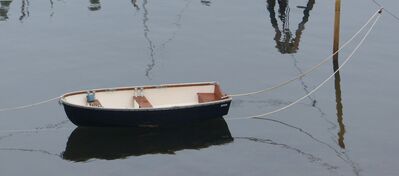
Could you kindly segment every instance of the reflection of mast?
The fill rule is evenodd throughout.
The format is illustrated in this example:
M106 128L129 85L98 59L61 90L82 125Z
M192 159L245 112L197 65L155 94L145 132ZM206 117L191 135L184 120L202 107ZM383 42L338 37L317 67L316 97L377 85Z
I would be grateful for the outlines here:
M148 0L143 0L143 4L142 6L144 10L143 22L144 30L144 36L148 43L148 47L150 51L150 53L151 63L147 65L147 67L145 75L149 78L149 74L151 70L152 70L155 65L155 60L154 58L155 54L155 50L154 52L155 47L153 43L149 37L148 34L150 31L147 23L149 19L148 16L148 11L146 7Z
M344 137L345 131L345 126L343 122L343 109L341 93L340 76L339 70L335 75L335 89L336 99L337 119L339 125L338 140L338 142L339 146L343 149L345 149ZM336 0L335 3L335 17L334 30L334 34L333 53L334 53L338 50L339 46L340 21L340 12L341 4L340 0ZM334 73L339 67L338 52L333 57L333 67Z
M10 5L12 1L13 0L0 0L0 21L6 21L8 18L8 14L7 16L10 6Z
M276 2L276 0L267 0L267 9L269 12L272 25L276 33L274 39L276 43L276 47L280 53L284 54L291 53L296 53L299 48L300 39L303 31L305 29L305 25L308 20L310 15L309 13L312 9L314 4L315 4L315 0L309 0L306 7L298 6L298 8L304 8L302 21L298 24L298 28L295 33L295 38L293 38L292 34L289 28L289 15L290 9L288 5L288 0L278 0L279 8L278 10L279 14L279 18L282 23L282 30L279 29L278 22L276 18L276 14L274 9Z
M88 8L90 11L96 11L101 9L101 5L100 0L90 0L90 4Z

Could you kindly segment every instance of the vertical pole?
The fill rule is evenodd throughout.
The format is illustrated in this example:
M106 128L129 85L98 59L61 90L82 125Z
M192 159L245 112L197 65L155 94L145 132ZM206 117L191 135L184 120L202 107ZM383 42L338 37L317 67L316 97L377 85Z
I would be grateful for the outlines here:
M341 93L340 74L338 71L335 75L335 88L336 102L337 116L337 120L339 127L338 138L338 142L339 146L343 149L345 149L344 136L346 131L343 119L343 107ZM334 53L339 50L340 29L340 18L341 4L341 0L335 0L335 8L334 29L334 34L333 53ZM339 67L339 53L336 53L333 57L333 67L334 73Z
M335 3L335 10L334 27L334 39L333 48L333 52L336 52L339 48L340 30L340 18L341 4L341 0L336 0ZM334 61L338 61L338 57L339 53L335 54L333 59ZM334 67L334 70L338 69Z

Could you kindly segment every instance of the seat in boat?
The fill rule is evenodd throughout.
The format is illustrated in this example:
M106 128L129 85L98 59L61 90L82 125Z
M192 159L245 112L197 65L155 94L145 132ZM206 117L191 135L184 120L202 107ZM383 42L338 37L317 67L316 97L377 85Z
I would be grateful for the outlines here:
M145 96L134 96L133 98L138 104L140 109L141 108L152 108L152 105L151 104Z

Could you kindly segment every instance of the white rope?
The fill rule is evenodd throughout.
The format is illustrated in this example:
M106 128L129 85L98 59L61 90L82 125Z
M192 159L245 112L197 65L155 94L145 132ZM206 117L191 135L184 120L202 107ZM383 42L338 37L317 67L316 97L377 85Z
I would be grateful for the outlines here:
M337 73L351 58L364 42L365 40L368 36L381 16L380 14L375 20L369 29L359 43L355 48L345 60L333 74L332 74L320 84L306 95L283 107L269 112L258 115L250 116L246 117L232 118L226 118L226 120L233 120L250 119L255 118L262 119L262 117L270 115L284 110L296 104L309 96L319 89L321 87ZM380 13L380 9L378 12Z
M62 97L59 96L57 97L56 97L49 99L38 102L31 104L25 105L14 107L4 108L0 109L0 112L8 111L12 111L17 110L29 108L35 106L36 106L50 102L58 99Z
M252 95L261 93L265 92L269 92L276 89L284 86L298 79L300 79L304 77L306 75L314 71L331 59L332 57L346 47L349 43L355 39L357 35L361 32L382 9L379 9L378 11L374 13L362 27L347 41L336 51L324 59L318 64L317 64L309 69L304 71L303 73L296 76L286 81L284 81L269 88L264 89L256 91L246 93L234 94L226 95L230 97L235 97Z

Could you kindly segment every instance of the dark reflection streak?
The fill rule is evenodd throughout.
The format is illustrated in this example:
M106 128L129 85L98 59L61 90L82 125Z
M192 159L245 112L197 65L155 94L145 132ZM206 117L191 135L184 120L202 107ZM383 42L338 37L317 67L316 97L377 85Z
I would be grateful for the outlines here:
M2 136L0 136L0 140L10 137L11 137L16 134L18 133L12 133Z
M298 62L294 54L291 54L292 57L294 62L294 66L296 70L297 70L299 74L303 74L303 73L302 69L298 66ZM308 94L310 91L308 90L308 86L304 81L302 76L300 79L299 77L299 80L302 86L304 91ZM316 107L317 100L311 96L308 96L308 98L311 102L311 105L314 107ZM322 113L321 111L322 115L324 115L323 111Z
M306 131L301 128L297 127L293 125L288 124L288 123L273 119L267 118L254 118L256 119L269 121L281 124L290 128L295 129L309 137L313 140L321 144L326 146L332 150L336 153L337 153L338 157L341 157L339 158L343 159L341 156L341 152L340 152L333 147L327 143L316 138L310 133Z
M148 0L143 0L143 4L142 6L144 10L143 20L144 32L144 36L148 43L148 47L150 51L150 56L151 60L150 64L147 65L147 67L146 71L145 76L150 79L150 75L149 77L150 72L156 64L155 61L155 47L152 41L149 37L148 34L150 31L149 27L147 23L149 19L148 16L148 11L146 7Z
M147 24L149 20L148 15L148 10L146 7L146 6L148 2L147 0L144 0L142 6L144 10L143 22L144 30L144 36L148 43L148 47L150 51L150 56L151 60L150 64L147 65L145 76L150 79L150 73L156 65L155 58L156 53L155 52L155 46L149 36L150 29L149 28L148 24ZM167 47L165 46L172 41L173 41L177 34L177 32L181 27L181 20L184 13L187 8L188 8L191 1L186 1L186 4L177 16L177 20L174 23L175 26L176 24L177 30L173 32L171 37L161 44L162 49L163 48Z
M20 15L19 19L22 23L22 20L26 15L24 11L25 7L25 0L22 0L21 11L21 17Z
M311 102L311 106L319 111L321 115L319 116L331 125L330 130L332 129L336 129L337 125L325 117L326 115L321 108L317 106L317 101L314 97L310 96L308 98ZM292 57L294 62L294 66L298 72L299 74L303 74L303 73L302 69L298 66L298 61L294 54L291 54ZM300 78L299 80L306 94L308 94L311 92L308 89L309 86L307 85L303 79L304 78Z
M341 92L340 74L339 71L335 74L334 86L335 85L336 104L337 116L337 121L339 125L338 140L338 145L343 149L345 149L344 136L346 131L343 119L343 108ZM338 53L335 55L333 61L334 73L339 66L338 59Z
M34 129L39 131L25 132L14 132L0 137L0 140L10 137L12 137L18 134L28 134L37 133L40 131L38 130L50 129L54 129L61 128L63 125L68 123L69 121L70 120L66 120L59 122L60 123L45 125L47 126L39 127L38 127ZM22 152L39 153L53 156L62 157L58 154L55 154L47 151L45 150L32 149L18 148L0 148L0 151L13 151Z
M278 120L267 118L254 118L257 119L262 120L269 121L281 124L287 127L298 130L301 133L309 137L313 140L331 149L336 155L339 158L349 165L352 169L354 171L355 175L359 176L360 174L361 169L359 167L357 163L356 163L352 160L350 158L345 152L341 152L336 149L327 143L316 138L310 133L300 128Z
M6 138L12 137L19 134L28 134L37 133L43 130L56 129L58 129L62 127L66 124L70 122L69 120L65 120L54 124L49 124L41 127L37 127L32 131L24 131L12 132L6 135L2 136L0 136L0 140L2 140Z
M322 158L318 157L313 154L305 152L300 149L296 148L286 144L274 142L273 140L269 139L265 139L250 137L234 137L234 139L243 139L259 143L269 144L275 146L281 147L281 148L293 151L299 154L300 155L304 156L312 163L319 163L321 167L322 166L325 167L328 171L333 172L338 169L338 166L335 166L326 162L324 162Z
M161 44L161 47L164 48L166 47L166 45L174 40L177 34L177 33L181 28L181 20L183 16L184 13L191 3L191 1L186 1L186 3L184 7L180 11L177 16L176 20L173 24L176 26L176 30L173 32L171 37L166 40L166 41Z
M20 22L23 22L24 19L30 15L29 12L29 1L27 0L22 0L21 9L21 16L19 18Z
M51 10L50 17L53 17L54 15L54 4L53 0L50 0L50 8Z
M63 121L53 124L49 124L43 127L38 127L34 129L36 130L51 129L56 129L60 128L64 125L69 123L71 121L67 120L63 120Z
M47 155L56 156L60 158L62 157L58 154L56 154L46 151L47 150L33 149L15 148L0 148L0 151L15 151L22 152L37 153L43 154Z

